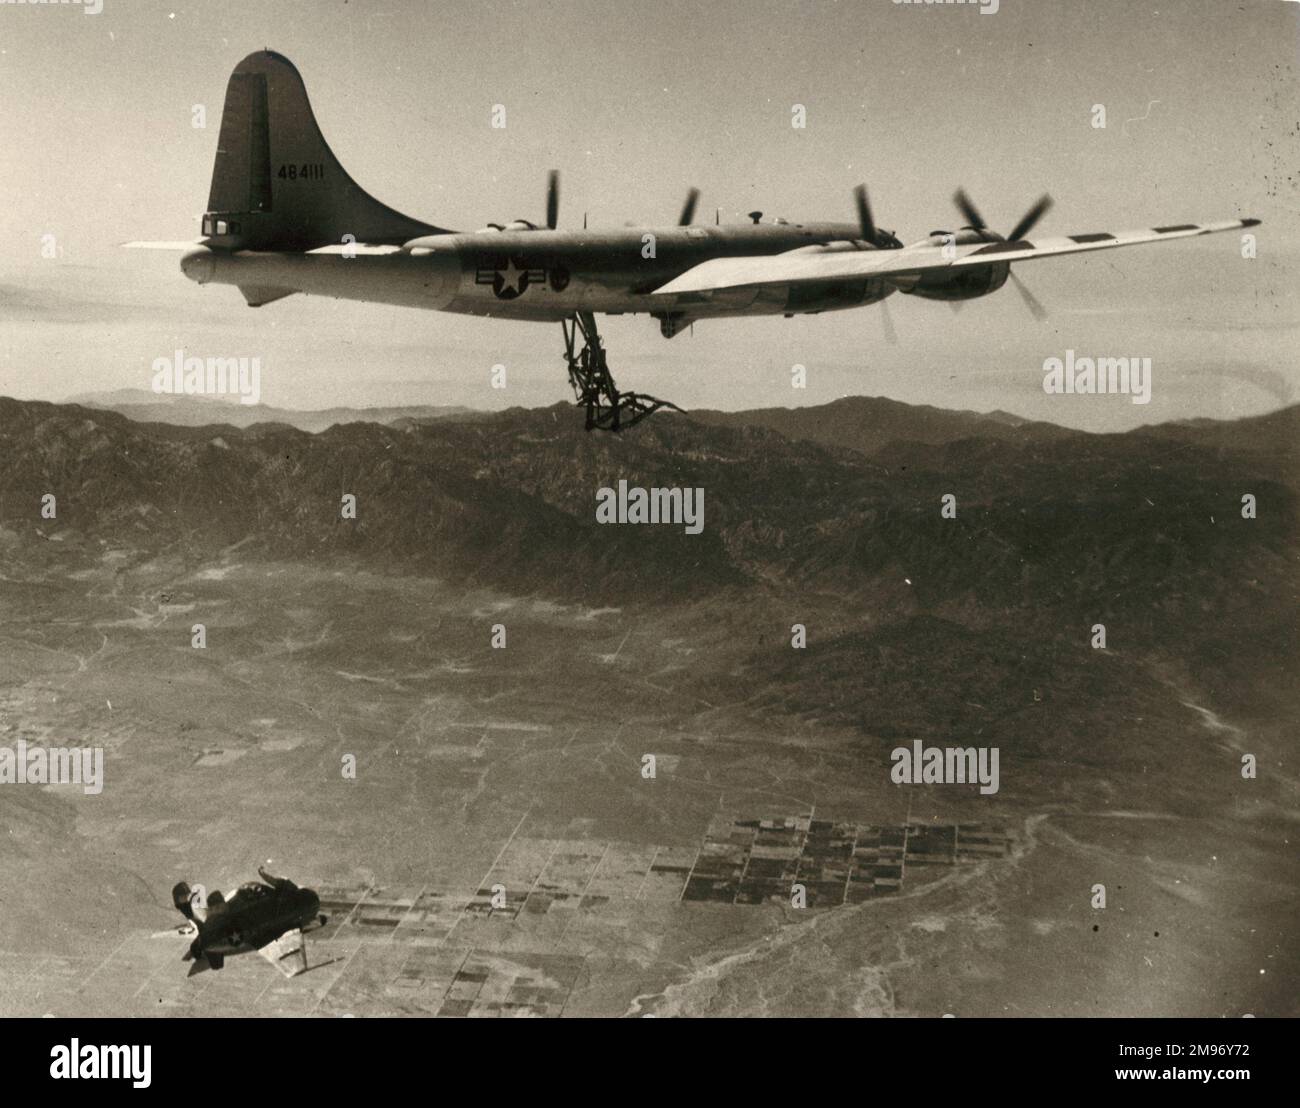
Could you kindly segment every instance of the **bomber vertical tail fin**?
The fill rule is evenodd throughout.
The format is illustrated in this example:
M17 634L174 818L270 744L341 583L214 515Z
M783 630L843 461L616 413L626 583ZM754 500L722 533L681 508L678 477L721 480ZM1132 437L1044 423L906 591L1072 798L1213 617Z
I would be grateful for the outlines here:
M396 245L421 235L444 233L442 229L403 215L370 196L349 176L326 143L312 111L301 76L289 60L276 52L262 51L247 56L235 69L228 83L208 206L202 225L206 244L218 248L275 251L303 251L341 242L349 234L356 243Z

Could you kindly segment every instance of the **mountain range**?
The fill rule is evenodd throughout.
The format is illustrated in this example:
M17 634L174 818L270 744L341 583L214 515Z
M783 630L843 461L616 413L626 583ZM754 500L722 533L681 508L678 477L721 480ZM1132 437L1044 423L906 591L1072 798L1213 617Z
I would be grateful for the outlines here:
M709 605L735 620L768 608L839 612L837 634L868 634L914 620L940 621L1030 649L1084 637L1099 622L1130 648L1192 656L1202 679L1268 698L1284 689L1293 648L1299 406L1235 423L1194 422L1099 436L1000 415L944 411L853 397L820 408L655 416L624 435L586 434L572 406L470 414L389 409L312 434L283 422L194 426L140 421L103 408L0 399L0 533L10 558L36 567L101 557L111 550L135 563L168 551L198 563L238 544L242 556L330 562L593 605ZM631 486L703 488L705 531L687 536L681 526L602 526L595 518L596 491L624 480ZM57 519L40 518L44 493L57 496ZM341 518L343 495L357 497L357 518ZM955 497L955 519L941 513L946 495ZM1254 497L1256 518L1242 517L1246 495Z

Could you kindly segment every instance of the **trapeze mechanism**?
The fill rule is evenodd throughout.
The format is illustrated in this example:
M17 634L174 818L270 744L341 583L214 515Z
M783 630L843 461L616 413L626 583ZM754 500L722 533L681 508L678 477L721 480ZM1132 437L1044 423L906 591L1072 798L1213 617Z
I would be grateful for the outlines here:
M565 340L569 380L574 392L577 405L586 407L586 430L601 429L615 432L633 425L662 408L682 410L670 402L634 392L619 392L607 366L606 354L592 313L583 311L561 322ZM578 348L579 335L583 344Z

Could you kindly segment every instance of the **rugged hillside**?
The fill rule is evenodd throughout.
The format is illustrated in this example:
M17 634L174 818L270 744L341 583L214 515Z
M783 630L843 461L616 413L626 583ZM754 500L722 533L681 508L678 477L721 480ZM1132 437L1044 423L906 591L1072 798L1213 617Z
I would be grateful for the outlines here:
M1297 493L1283 451L1229 450L1220 424L1095 437L1049 428L1010 442L1003 421L949 413L947 441L926 446L907 417L881 423L899 427L906 439L863 453L788 438L762 426L719 426L677 416L658 416L622 436L584 434L578 413L567 406L425 422L344 424L315 435L277 424L193 428L133 422L113 412L0 399L0 518L10 557L39 569L119 550L140 561L165 551L198 562L239 543L242 557L325 560L589 603L627 605L708 600L742 613L753 598L799 610L828 605L876 625L927 616L1033 643L1082 640L1093 623L1106 622L1115 646L1193 654L1200 670L1231 684L1247 670L1281 686L1293 647ZM704 488L705 532L687 536L679 526L602 526L595 521L595 490L623 479L632 485ZM1296 430L1296 408L1265 421L1278 443ZM40 496L58 496L57 521L39 518ZM343 493L358 497L358 519L339 518ZM1242 519L1241 497L1256 496L1258 518ZM957 518L941 518L941 498L956 496Z
M1114 606L1200 615L1228 576L1267 592L1283 572L1294 533L1296 498L1273 459L1148 433L1065 437L1022 445L968 436L934 448L907 441L879 449L873 458L790 440L761 427L718 428L679 417L657 417L622 437L582 434L577 414L565 406L429 424L348 424L314 435L281 425L191 428L133 423L113 412L0 400L2 519L12 529L152 547L179 543L202 555L244 540L275 556L356 556L561 594L643 590L654 598L758 582L851 594L883 576L907 577L923 604L1066 606L1097 614ZM689 537L678 527L599 526L594 517L596 489L622 480L641 486L691 486L705 489L705 531ZM43 492L59 496L58 520L47 526L36 511ZM359 519L340 519L341 494L358 496ZM1242 520L1239 501L1246 492L1258 498L1258 519ZM941 518L941 497L957 497L957 519Z

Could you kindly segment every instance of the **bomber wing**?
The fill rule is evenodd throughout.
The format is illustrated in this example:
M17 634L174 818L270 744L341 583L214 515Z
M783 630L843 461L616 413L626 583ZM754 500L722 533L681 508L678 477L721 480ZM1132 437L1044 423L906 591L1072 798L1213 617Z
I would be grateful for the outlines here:
M1115 233L1101 232L1041 238L1032 241L986 242L947 246L924 243L899 249L874 249L815 252L806 248L777 255L719 258L703 262L656 289L654 295L705 293L744 286L785 285L859 278L901 276L936 270L1021 261L1202 235L1254 226L1261 221L1251 218L1196 224L1180 224Z

